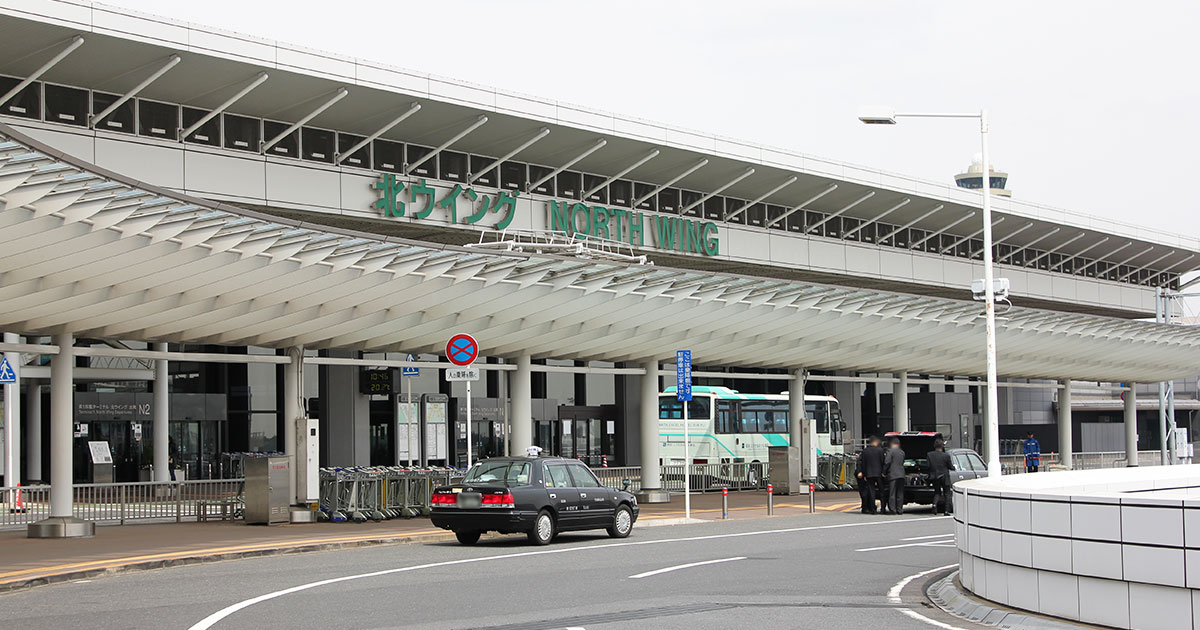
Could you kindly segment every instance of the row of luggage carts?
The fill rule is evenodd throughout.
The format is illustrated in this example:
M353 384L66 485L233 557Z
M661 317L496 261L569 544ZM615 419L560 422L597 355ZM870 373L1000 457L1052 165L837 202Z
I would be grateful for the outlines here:
M815 489L821 491L844 490L853 490L857 488L856 477L856 460L854 456L837 453L818 456L818 463L817 478L815 482Z
M395 518L409 518L429 514L429 498L434 487L456 483L465 472L451 468L414 468L395 466L377 466L373 467L323 468L319 471L320 491L318 521L351 522L380 521Z

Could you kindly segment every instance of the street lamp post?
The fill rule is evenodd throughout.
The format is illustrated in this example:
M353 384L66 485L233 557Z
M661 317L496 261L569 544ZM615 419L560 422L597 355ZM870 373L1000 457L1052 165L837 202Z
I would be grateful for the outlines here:
M1002 471L1000 460L998 433L998 399L995 314L995 294L993 264L993 252L990 186L991 182L988 152L988 121L986 109L976 113L898 113L891 109L873 108L860 112L859 119L866 124L896 124L899 117L924 118L969 118L978 119L980 123L982 161L982 194L985 316L986 324L986 421L984 425L984 448L989 476L999 476Z

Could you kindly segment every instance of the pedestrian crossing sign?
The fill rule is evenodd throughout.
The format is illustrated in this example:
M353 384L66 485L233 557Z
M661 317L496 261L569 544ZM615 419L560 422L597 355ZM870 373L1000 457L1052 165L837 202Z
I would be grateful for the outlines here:
M17 380L15 372L9 362L6 356L0 359L0 384L15 384Z

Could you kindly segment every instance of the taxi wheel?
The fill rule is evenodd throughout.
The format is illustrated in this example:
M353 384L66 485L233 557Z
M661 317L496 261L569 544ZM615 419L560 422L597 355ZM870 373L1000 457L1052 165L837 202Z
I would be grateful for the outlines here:
M626 505L620 505L614 516L613 525L606 529L610 537L617 538L625 538L629 536L633 525L632 510Z
M547 545L552 541L556 533L554 520L549 511L543 510L536 517L533 529L528 532L528 537L530 542L535 545Z
M475 545L480 539L482 532L476 531L456 531L455 534L458 541L463 545Z

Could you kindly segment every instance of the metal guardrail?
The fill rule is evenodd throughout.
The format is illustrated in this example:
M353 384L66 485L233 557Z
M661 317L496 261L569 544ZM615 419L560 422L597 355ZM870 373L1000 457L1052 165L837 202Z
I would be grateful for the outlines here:
M1087 470L1125 467L1127 463L1126 453L1122 451L1112 451L1110 452L1089 452L1073 453L1072 458L1072 470ZM1023 474L1027 472L1024 455L1001 455L1001 463L1004 474ZM1138 452L1138 466L1156 466L1161 465L1161 456L1159 450L1144 450ZM1039 471L1044 471L1061 469L1061 453L1042 453Z
M241 502L244 489L244 479L194 480L172 482L143 482L92 484L74 484L73 489L73 515L77 518L103 524L124 524L131 521L179 522L184 519L199 518L204 503ZM0 487L0 529L19 529L50 516L50 485L15 487Z

